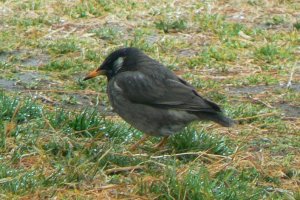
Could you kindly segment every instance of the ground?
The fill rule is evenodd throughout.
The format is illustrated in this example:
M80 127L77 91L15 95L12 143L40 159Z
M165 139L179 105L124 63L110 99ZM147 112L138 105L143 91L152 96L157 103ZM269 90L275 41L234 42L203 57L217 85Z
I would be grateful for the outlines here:
M299 73L300 41L300 2L289 0L247 0L172 1L96 0L84 1L66 0L56 1L30 0L22 1L0 0L0 183L0 199L217 199L300 199L299 187L300 183L300 77ZM210 122L195 122L177 135L172 136L165 147L159 151L153 148L160 138L152 138L135 151L129 151L129 146L144 135L131 127L112 112L106 94L106 81L104 77L87 81L81 81L86 73L98 67L106 56L113 50L127 46L137 47L153 58L159 61L196 87L199 93L221 105L225 112L240 123L232 128L224 128Z

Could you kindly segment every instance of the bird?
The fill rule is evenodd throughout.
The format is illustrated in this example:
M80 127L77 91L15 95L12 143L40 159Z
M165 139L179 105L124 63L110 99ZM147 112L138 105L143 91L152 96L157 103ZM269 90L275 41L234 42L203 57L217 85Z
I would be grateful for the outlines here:
M123 119L133 127L145 133L141 139L129 148L134 150L151 136L162 137L161 141L154 148L160 148L166 143L169 136L179 132L190 123L194 121L212 121L226 127L230 127L234 125L235 121L225 115L219 105L201 96L191 84L179 77L172 71L159 62L146 55L143 51L134 47L125 47L116 50L109 54L100 66L96 69L87 74L83 80L87 80L95 77L99 75L103 75L107 77L107 94L111 105L114 111Z

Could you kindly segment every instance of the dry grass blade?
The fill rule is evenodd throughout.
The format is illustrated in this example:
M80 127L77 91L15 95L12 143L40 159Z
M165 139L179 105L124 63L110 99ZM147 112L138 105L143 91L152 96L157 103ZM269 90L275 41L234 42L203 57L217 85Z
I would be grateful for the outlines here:
M276 112L271 112L273 113L266 113L253 116L249 117L245 117L236 119L237 121L241 121L240 122L249 120L262 117L268 117L280 114Z
M144 169L144 166L130 166L128 167L121 167L110 169L105 170L105 173L108 174L116 174L124 172L132 172L136 170L139 170Z

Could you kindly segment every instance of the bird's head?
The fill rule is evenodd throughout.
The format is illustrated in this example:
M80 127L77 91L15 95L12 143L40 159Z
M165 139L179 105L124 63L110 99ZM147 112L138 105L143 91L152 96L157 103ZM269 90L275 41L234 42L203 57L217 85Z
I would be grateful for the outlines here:
M111 53L104 61L100 66L99 68L87 74L87 76L82 80L87 80L95 77L101 75L105 75L108 79L108 80L115 76L116 75L121 72L128 71L132 71L136 69L138 59L144 55L139 49L130 47L131 48L125 48L119 49Z

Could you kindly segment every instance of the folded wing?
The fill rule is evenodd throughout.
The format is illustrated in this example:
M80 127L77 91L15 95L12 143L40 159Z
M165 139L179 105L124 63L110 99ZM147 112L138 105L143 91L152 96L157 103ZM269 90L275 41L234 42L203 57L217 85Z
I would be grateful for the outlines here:
M133 72L128 72L130 73L125 72L116 77L116 81L117 85L121 88L125 96L131 101L135 103L146 104L156 107L165 108L172 108L180 110L184 110L194 112L206 112L210 113L221 112L220 107L214 103L200 96L192 86L187 83L183 80L175 76L169 78L163 79L158 74L156 77L154 72L151 77L142 73L137 71Z

